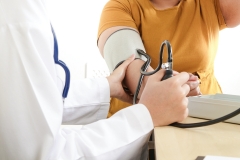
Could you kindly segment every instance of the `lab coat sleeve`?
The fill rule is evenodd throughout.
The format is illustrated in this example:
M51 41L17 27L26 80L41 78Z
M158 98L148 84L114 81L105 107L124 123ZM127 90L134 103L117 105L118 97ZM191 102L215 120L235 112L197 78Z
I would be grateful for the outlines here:
M87 78L89 79L84 79L76 80L70 84L70 87L68 97L65 99L63 113L63 124L86 124L94 122L106 118L109 110L110 92L109 86L108 82L106 78L99 78L95 79Z
M64 126L59 132L57 137L56 137L54 146L51 155L50 160L60 159L77 160L140 160L146 158L144 150L146 151L146 145L153 127L152 119L147 109L144 105L139 104L126 108L118 112L111 117L107 119L101 120L87 125L70 127Z

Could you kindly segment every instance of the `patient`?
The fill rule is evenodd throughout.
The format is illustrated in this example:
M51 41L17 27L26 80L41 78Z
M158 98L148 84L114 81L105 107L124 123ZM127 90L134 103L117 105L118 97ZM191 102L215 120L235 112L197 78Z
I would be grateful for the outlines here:
M127 55L134 53L137 55L136 50L138 48L145 50L152 59L151 67L147 70L150 71L157 67L159 56L159 49L161 44L164 40L168 40L172 44L173 56L173 69L179 72L185 71L193 74L190 83L191 91L188 96L203 94L209 94L222 93L221 88L214 74L214 62L218 46L219 32L226 27L234 27L240 24L240 10L236 7L240 5L240 0L199 0L195 1L181 0L153 0L149 1L141 0L133 0L130 2L127 0L109 0L103 9L99 26L98 35L98 45L99 49L109 66L112 61L118 57L119 61L126 59ZM144 62L138 58L130 64L126 73L125 84L133 94L135 91L137 82L140 75L139 71ZM122 108L129 106L129 104L112 98L111 103L110 116ZM149 77L144 77L142 88L144 87ZM164 53L164 61L166 62L167 57ZM108 43L112 44L109 50ZM202 83L198 86L199 81ZM141 97L141 90L139 95Z

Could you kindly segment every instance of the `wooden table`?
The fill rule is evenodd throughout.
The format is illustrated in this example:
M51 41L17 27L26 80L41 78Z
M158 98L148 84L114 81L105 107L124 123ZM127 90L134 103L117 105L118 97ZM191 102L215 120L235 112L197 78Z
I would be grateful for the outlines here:
M240 125L227 123L218 123L218 124L202 127L197 128L183 129L169 126L163 127L155 127L154 132L155 148L156 160L195 160L199 156L213 155L215 156L240 157ZM190 123L199 122L204 120L193 118L188 117L183 123Z

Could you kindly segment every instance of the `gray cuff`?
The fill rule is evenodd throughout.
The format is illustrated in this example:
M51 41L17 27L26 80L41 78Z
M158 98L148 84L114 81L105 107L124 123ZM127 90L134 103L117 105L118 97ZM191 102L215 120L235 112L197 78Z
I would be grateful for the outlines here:
M103 52L104 54L104 58L108 66L110 72L111 72L117 67L115 66L119 66L118 64L130 57L133 54L135 54L135 57L144 60L142 61L146 61L146 59L145 57L140 55L137 53L137 49L141 49L145 51L145 49L144 47L140 36L139 33L132 29L130 29L124 28L126 29L122 29L115 32L108 38L104 46Z

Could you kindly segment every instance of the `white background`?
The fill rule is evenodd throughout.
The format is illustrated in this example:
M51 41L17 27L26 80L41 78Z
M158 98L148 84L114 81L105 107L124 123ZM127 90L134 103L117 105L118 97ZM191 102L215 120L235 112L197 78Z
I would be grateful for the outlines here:
M57 35L59 45L60 59L64 61L69 67L71 71L72 78L85 78L85 64L88 62L95 62L105 66L105 63L100 54L97 47L97 33L99 20L102 9L104 5L108 0L94 0L90 1L76 0L58 0L50 5L50 10L51 20L54 28ZM233 29L226 29L220 32L220 39L218 52L215 63L215 73L222 88L224 93L231 94L240 95L240 26Z

